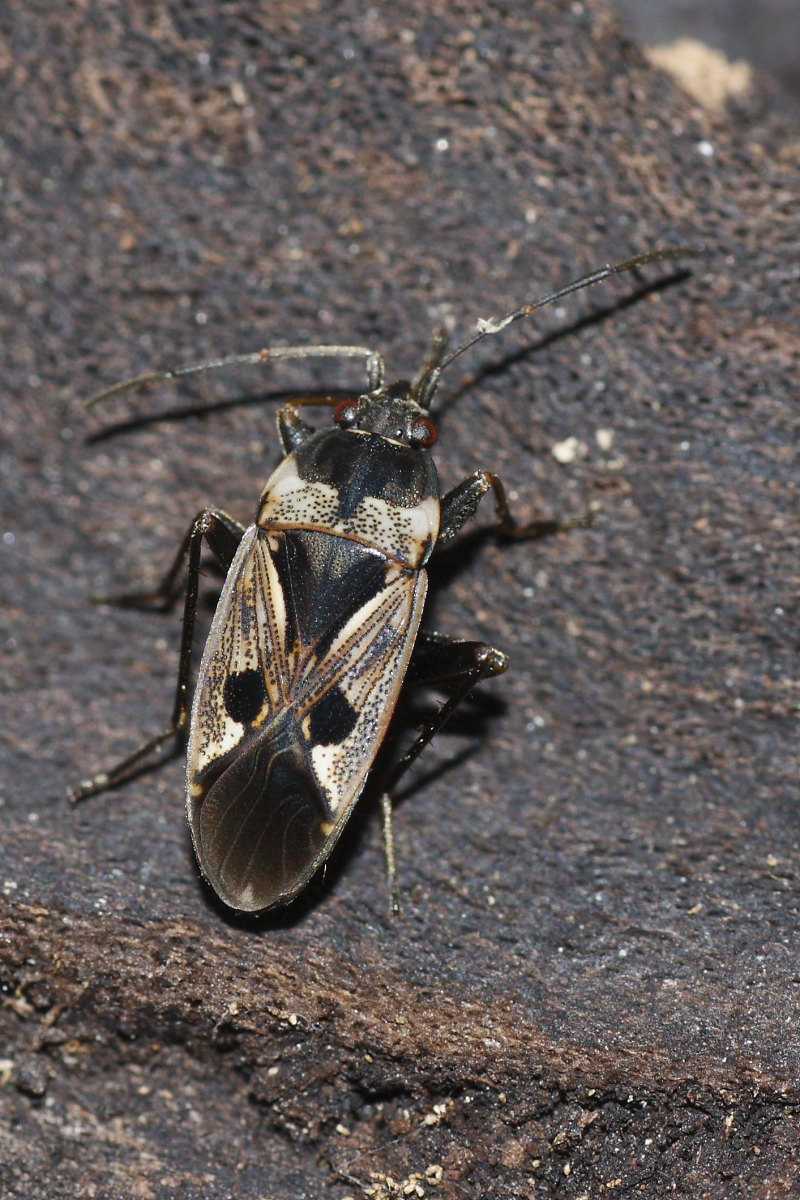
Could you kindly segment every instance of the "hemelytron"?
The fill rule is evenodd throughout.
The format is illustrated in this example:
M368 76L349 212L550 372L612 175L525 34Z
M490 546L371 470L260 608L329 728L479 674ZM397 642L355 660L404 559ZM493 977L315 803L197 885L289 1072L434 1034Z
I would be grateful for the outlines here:
M206 508L193 520L170 570L156 590L117 598L125 604L170 606L177 599L187 575L179 672L173 712L166 728L113 768L79 784L72 796L76 800L116 785L166 748L178 749L188 728L186 803L189 826L201 871L223 902L241 912L260 912L292 900L328 858L360 794L385 735L405 679L444 686L450 697L382 781L387 864L394 902L394 857L391 827L391 795L403 773L479 681L507 670L507 656L492 646L419 630L427 586L426 564L436 548L449 541L475 513L485 492L493 492L498 529L515 538L532 537L559 526L551 521L519 526L511 514L500 479L481 469L442 495L431 451L438 435L431 412L443 370L473 345L571 292L634 268L691 254L691 247L654 250L602 268L498 319L481 321L474 335L448 354L444 334L437 334L424 364L412 382L386 383L382 355L367 347L347 345L284 346L139 376L102 391L90 405L154 383L231 366L290 359L350 358L364 361L368 383L363 393L326 401L333 411L330 427L316 430L301 418L302 400L282 404L276 417L285 457L263 487L253 523L246 529L222 511ZM228 573L200 663L190 713L189 690L201 552L204 541Z

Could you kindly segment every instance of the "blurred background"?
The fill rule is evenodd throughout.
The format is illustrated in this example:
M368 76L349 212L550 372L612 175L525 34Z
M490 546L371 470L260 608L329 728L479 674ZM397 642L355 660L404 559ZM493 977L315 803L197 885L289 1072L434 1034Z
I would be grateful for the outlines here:
M653 46L662 46L683 37L696 39L720 51L730 60L744 59L753 67L769 73L780 83L786 94L786 105L800 117L800 3L796 0L703 0L702 4L694 0L611 0L629 34L637 40Z

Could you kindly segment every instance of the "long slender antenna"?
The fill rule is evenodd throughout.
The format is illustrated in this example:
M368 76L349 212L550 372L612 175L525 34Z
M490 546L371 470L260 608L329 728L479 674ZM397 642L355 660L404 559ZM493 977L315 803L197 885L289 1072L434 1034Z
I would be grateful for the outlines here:
M481 319L475 334L421 376L418 387L418 403L424 408L429 408L443 371L459 356L485 338L499 333L512 323L526 318L535 311L571 293L590 286L611 276L621 274L652 262L658 262L699 255L702 251L697 247L687 245L648 251L614 264L607 264L588 274L541 298L521 306L500 318Z
M422 366L416 374L411 385L411 395L416 397L430 375L435 369L440 368L448 343L448 332L443 328L437 328L432 335L429 348Z
M366 364L369 389L373 390L382 384L384 379L384 369L382 356L368 347L336 345L313 345L309 346L290 346L267 348L248 353L234 355L170 369L142 374L122 381L96 394L86 401L85 407L90 408L126 392L145 388L160 382L178 379L195 374L243 365L263 365L273 361L291 359L305 359L318 357L335 358L363 358Z

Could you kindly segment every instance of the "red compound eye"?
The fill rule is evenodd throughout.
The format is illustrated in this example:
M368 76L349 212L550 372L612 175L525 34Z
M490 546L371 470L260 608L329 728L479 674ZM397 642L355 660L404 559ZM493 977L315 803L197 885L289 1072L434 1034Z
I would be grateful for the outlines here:
M334 422L341 425L349 425L353 423L357 401L355 398L350 397L342 400L334 407L333 414Z
M417 419L412 429L411 435L415 443L423 447L428 447L433 445L437 441L438 435L437 428L433 421L425 417Z

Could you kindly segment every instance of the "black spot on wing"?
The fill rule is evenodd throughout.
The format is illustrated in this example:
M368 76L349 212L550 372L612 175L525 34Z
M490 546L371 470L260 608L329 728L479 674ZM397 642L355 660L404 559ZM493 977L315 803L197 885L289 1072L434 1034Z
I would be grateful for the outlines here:
M263 911L290 898L313 874L328 836L322 826L329 816L307 764L299 731L288 713L251 739L250 744L231 753L221 770L219 762L206 774L207 792L193 804L190 823L201 870L221 899L233 909L251 912Z
M223 691L223 702L228 715L235 721L242 724L250 724L259 714L266 698L266 685L261 671L251 668L243 671L232 673L226 678Z
M342 743L353 730L358 720L358 714L338 686L333 686L325 692L310 710L310 740L312 745L330 745Z

